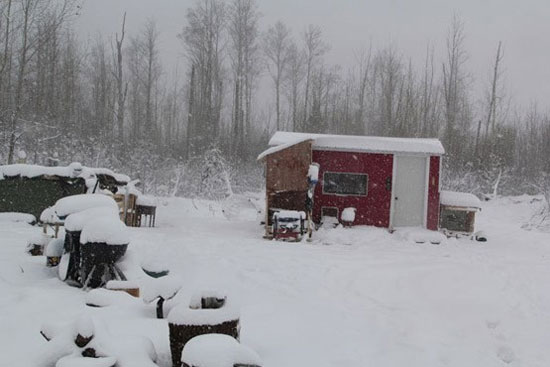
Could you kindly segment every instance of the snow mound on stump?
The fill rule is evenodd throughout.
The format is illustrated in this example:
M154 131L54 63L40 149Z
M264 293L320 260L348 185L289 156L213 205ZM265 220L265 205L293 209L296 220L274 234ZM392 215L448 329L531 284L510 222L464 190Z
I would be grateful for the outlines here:
M74 195L63 198L57 201L54 207L56 215L60 218L64 218L71 214L92 208L103 207L110 207L118 211L118 207L114 199L108 196L100 194L82 194L80 195Z
M130 241L126 226L116 217L104 217L100 218L97 218L87 223L82 230L80 240L83 245L87 243L105 243L109 245L121 245L128 244Z
M61 257L63 253L64 245L64 240L62 239L52 239L48 244L45 251L45 255L48 257Z
M257 366L261 365L260 358L257 353L245 346L240 344L233 338L229 336L221 334L206 334L191 339L184 347L181 361L189 366L206 367L232 367L236 365Z
M75 213L71 214L66 218L64 226L66 230L71 231L82 231L85 225L90 222L99 218L109 218L113 220L119 220L119 214L118 209L111 206L106 207L97 207L88 209Z

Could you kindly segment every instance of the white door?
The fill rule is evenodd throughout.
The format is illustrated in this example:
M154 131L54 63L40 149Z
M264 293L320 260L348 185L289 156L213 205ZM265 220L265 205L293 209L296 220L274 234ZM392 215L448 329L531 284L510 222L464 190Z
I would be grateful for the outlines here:
M395 166L393 181L393 216L392 227L415 226L424 226L424 222L426 199L427 175L427 157L403 156L395 156L394 162Z

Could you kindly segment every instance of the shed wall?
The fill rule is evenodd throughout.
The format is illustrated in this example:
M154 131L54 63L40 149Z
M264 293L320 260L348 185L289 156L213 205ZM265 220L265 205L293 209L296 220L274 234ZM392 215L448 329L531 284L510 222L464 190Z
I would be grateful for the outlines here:
M391 195L391 185L393 165L393 154L383 154L348 152L320 150L313 150L313 162L319 163L320 167L319 176L320 181L315 190L313 216L314 222L320 222L322 207L338 208L339 219L344 208L354 206L357 210L355 218L355 224L362 225L371 225L381 227L389 227ZM326 171L331 172L356 173L368 173L368 187L367 196L348 196L323 193L323 176Z
M307 175L312 159L311 145L311 141L305 141L265 157L266 164L266 198L267 202L266 219L266 224L271 225L271 214L270 209L274 208L280 209L305 211L305 200L308 188Z
M428 190L428 196L427 225L427 229L434 230L438 230L440 211L440 192L439 188L440 174L440 156L431 156L430 159Z

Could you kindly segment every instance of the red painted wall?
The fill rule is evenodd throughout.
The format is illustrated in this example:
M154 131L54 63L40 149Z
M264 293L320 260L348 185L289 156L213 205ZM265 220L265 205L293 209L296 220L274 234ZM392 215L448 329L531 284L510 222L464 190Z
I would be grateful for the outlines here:
M345 207L353 207L357 208L355 223L359 225L371 225L381 227L389 227L390 216L391 188L386 186L386 179L392 177L393 163L393 154L382 154L313 150L312 161L320 164L319 177L320 181L315 190L313 216L314 222L319 222L321 218L321 207L337 207L340 215ZM347 196L328 194L322 192L323 185L322 180L325 171L335 172L364 173L368 174L368 187L367 196Z
M428 199L427 222L427 228L431 230L437 230L439 226L439 215L440 201L439 184L440 176L440 156L430 156L429 178Z

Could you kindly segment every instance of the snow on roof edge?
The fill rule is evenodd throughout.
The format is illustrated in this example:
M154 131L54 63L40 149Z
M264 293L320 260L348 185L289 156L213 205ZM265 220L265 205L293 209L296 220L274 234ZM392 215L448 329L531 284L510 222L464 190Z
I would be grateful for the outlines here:
M423 154L443 155L445 151L439 139L421 138L403 138L389 137L367 136L316 134L277 131L269 141L269 145L273 147L284 145L297 141L299 139L309 139L313 140L313 148L322 148L338 150L361 151L387 153L392 153L397 152Z
M271 147L266 150L257 156L257 161L261 161L262 160L267 156L286 149L298 144L314 139L310 138L305 137L307 138L298 138L292 141L290 141L286 143L274 146ZM271 144L271 139L270 142Z
M460 207L479 209L481 209L481 201L474 195L470 193L457 192L449 191L441 191L440 196L440 201L441 205Z

